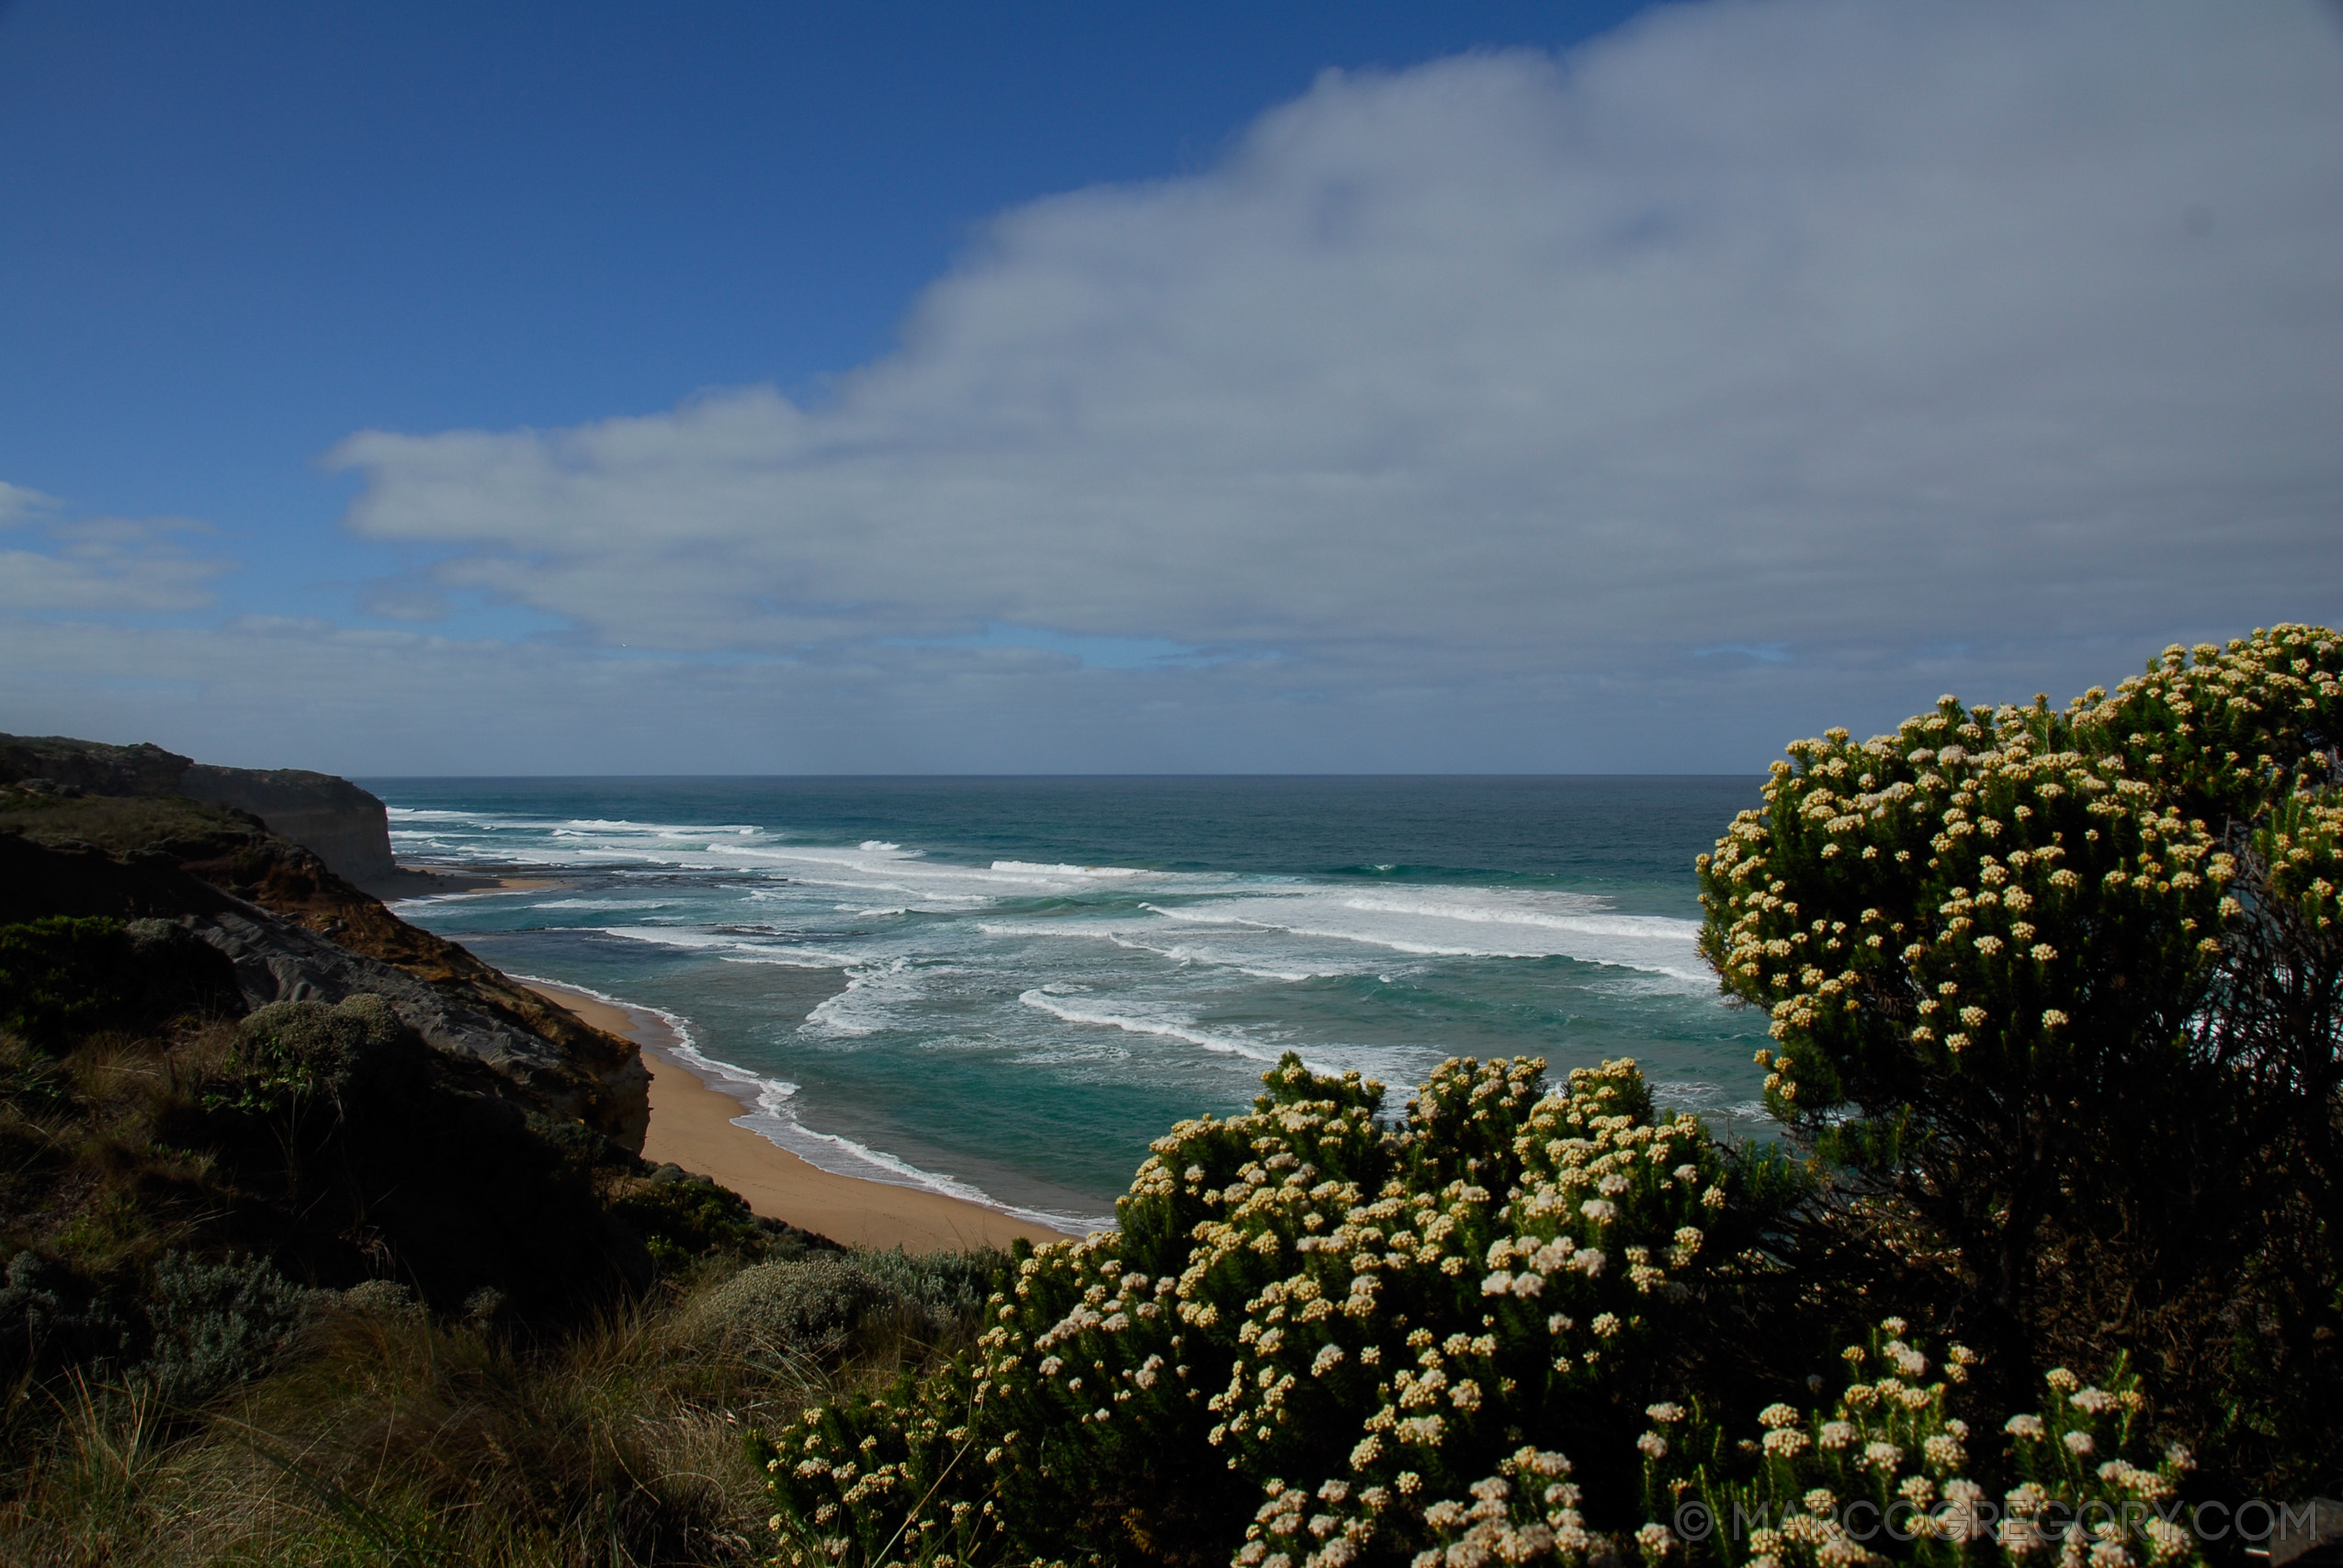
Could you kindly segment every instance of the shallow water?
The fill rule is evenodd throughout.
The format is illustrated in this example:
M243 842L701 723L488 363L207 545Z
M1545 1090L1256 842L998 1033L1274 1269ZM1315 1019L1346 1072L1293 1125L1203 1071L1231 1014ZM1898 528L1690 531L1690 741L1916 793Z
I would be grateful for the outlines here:
M1662 1100L1754 1132L1762 1019L1722 1003L1692 945L1699 915L1692 862L1760 788L1745 778L1186 778L377 780L402 862L519 871L558 886L408 901L398 911L505 968L665 1010L703 1055L754 1076L758 1130L829 1168L978 1195L1036 1216L1094 1222L1108 1213L1150 1140L1183 1117L1242 1108L1279 1053L1409 1086L1447 1055L1540 1055L1560 1070L1624 1055L1641 1059Z

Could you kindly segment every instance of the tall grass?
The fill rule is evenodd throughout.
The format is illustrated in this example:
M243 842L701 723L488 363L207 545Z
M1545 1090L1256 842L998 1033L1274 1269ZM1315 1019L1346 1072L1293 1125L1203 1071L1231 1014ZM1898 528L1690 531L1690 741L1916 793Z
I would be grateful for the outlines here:
M739 1329L708 1306L733 1280L719 1269L685 1288L669 1287L560 1338L535 1341L394 1306L326 1313L275 1373L192 1409L168 1407L149 1383L104 1385L79 1377L17 1390L1 1422L0 1562L32 1564L738 1564L770 1557L769 1501L742 1438L751 1427L779 1427L806 1407L935 1363L971 1339L986 1276L982 1266L889 1257L862 1259L889 1285L856 1324L809 1345Z

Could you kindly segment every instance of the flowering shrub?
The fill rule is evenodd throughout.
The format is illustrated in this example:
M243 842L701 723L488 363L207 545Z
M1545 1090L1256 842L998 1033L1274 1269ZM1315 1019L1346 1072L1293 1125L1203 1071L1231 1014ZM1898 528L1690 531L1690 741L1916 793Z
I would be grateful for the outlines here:
M1652 1539L1659 1551L1681 1546L1736 1568L1846 1568L1864 1562L1933 1564L2040 1562L2033 1554L2054 1549L2066 1568L2114 1568L2202 1562L2178 1503L2178 1481L2193 1464L2182 1448L2146 1464L2137 1380L2118 1365L2100 1386L2086 1386L2063 1368L2047 1373L2043 1414L2018 1414L1979 1443L1965 1422L1946 1410L1950 1388L1966 1382L1978 1358L1956 1343L1936 1366L1902 1319L1887 1318L1866 1345L1843 1351L1849 1380L1832 1410L1803 1412L1778 1402L1759 1413L1755 1434L1728 1446L1721 1430L1673 1405L1655 1405L1647 1439L1654 1506L1692 1539ZM1997 1502L1978 1473L2012 1481Z
M2342 1171L2343 1026L2343 809L2337 743L2343 739L2343 637L2322 628L2285 625L2221 647L2173 648L2112 694L2096 686L2066 706L1968 706L1951 697L1892 732L1857 743L1843 728L1793 744L1767 784L1763 809L1742 813L1702 865L1704 953L1729 993L1767 1010L1774 1044L1759 1054L1769 1106L1859 1202L1892 1198L1909 1224L1907 1246L1941 1247L1955 1258L1957 1304L2002 1381L2067 1356L2103 1360L2126 1345L2151 1347L2190 1418L2210 1426L2243 1400L2306 1399L2298 1449L2318 1429L2311 1406L2343 1391L2336 1235L2317 1222ZM2242 1321L2266 1325L2235 1355L2270 1360L2250 1393L2205 1347Z
M1636 1414L1677 1375L1676 1335L1704 1284L1737 1266L1725 1162L1694 1118L1656 1117L1632 1062L1573 1072L1567 1091L1546 1094L1536 1060L1445 1063L1395 1127L1381 1122L1379 1085L1312 1075L1289 1055L1250 1115L1182 1122L1158 1143L1118 1206L1119 1230L1020 1252L974 1354L921 1386L809 1412L767 1451L779 1530L794 1562L1096 1557L1168 1550L1175 1537L1247 1568L1322 1567L1477 1541L1514 1555L1596 1550L1563 1453L1575 1447L1600 1456L1616 1478L1613 1522L1635 1523Z
M2319 740L2336 734L2343 642L2323 629L2283 627L2223 651L2204 645L2190 668L2178 648L2112 698L2097 687L2059 714L2039 697L2032 707L1967 708L1952 696L1896 731L1856 745L1842 728L1789 747L1793 762L1774 764L1763 811L1744 812L1701 865L1706 919L1702 947L1731 992L1769 1008L1780 1050L1766 1054L1768 1103L1784 1118L1811 1118L1838 1105L1901 1102L1925 1080L2088 1067L2101 1054L2128 1050L2144 1029L2179 1030L2209 980L2222 950L2222 924L2243 911L2226 890L2240 870L2226 828L2269 817L2254 845L2312 919L2332 918L2339 819Z

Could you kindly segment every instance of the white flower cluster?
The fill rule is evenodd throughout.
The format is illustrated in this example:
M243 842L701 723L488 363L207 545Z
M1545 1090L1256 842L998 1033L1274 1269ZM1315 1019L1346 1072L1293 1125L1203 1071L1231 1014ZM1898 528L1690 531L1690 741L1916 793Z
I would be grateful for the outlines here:
M1500 1462L1497 1472L1471 1483L1466 1490L1470 1501L1443 1499L1423 1507L1420 1517L1431 1543L1412 1558L1412 1568L1482 1568L1488 1564L1582 1564L1592 1559L1617 1556L1617 1543L1590 1533L1579 1510L1579 1487L1565 1479L1572 1467L1563 1455L1525 1446Z
M2219 649L2168 649L2159 667L2109 694L2097 687L2067 707L1966 707L1951 696L1891 733L1857 744L1843 728L1789 747L1790 761L1774 763L1762 810L1742 813L1701 865L1706 917L1702 949L1730 991L1769 1009L1777 1048L1760 1054L1770 1103L1784 1116L1823 1112L1853 1090L1839 1069L1893 1042L1918 1071L1979 1073L2030 1060L2089 1023L2098 992L2072 961L2090 932L2121 922L2129 942L2164 944L2178 965L2211 964L2241 905L2225 891L2240 870L2206 819L2183 816L2179 800L2235 799L2245 820L2272 800L2283 803L2256 845L2281 892L2321 931L2343 916L2343 806L2331 793L2306 736L2333 733L2343 714L2343 638L2318 627L2281 626Z
M2086 1384L2068 1370L2056 1367L2044 1375L2048 1396L2043 1413L2013 1415L2006 1425L2021 1483L2008 1492L1996 1543L2013 1564L2042 1564L2054 1549L2063 1568L2133 1568L2200 1561L2194 1538L2182 1523L2175 1502L2179 1480L2193 1465L2186 1449L2169 1448L2154 1465L2142 1465L2124 1454L2138 1441L2145 1403L2134 1379L2120 1363L2100 1386Z
M1852 1568L1861 1563L1976 1562L1997 1555L2008 1568L2050 1568L2036 1553L2056 1546L2065 1568L2142 1568L2201 1560L2171 1502L2189 1457L2176 1449L2153 1466L2126 1458L2145 1401L2120 1363L2101 1385L2088 1385L2063 1369L2048 1373L2048 1413L2011 1416L2004 1427L2024 1481L1997 1504L1969 1473L1971 1429L1945 1410L1952 1386L1966 1382L1977 1357L1958 1344L1945 1348L1939 1382L1922 1382L1930 1364L1900 1319L1889 1318L1869 1346L1850 1346L1842 1356L1851 1377L1833 1410L1806 1413L1779 1403L1759 1412L1755 1474L1737 1481L1670 1459L1670 1445L1647 1446L1647 1491L1656 1497L1697 1495L1714 1520L1756 1521L1741 1568ZM1696 1423L1681 1446L1689 1452L1720 1452L1723 1434Z
M1443 1063L1395 1128L1376 1119L1381 1090L1357 1077L1316 1078L1289 1058L1251 1115L1183 1122L1157 1143L1119 1207L1120 1229L1034 1249L989 1306L975 1356L955 1379L930 1379L921 1411L956 1406L972 1432L968 1460L921 1432L911 1411L886 1411L877 1423L881 1458L902 1468L891 1517L866 1493L844 1506L832 1463L774 1475L787 1519L802 1531L825 1506L875 1549L921 1509L915 1491L957 1463L953 1486L1002 1504L1043 1485L1024 1455L1049 1442L1053 1472L1116 1473L1187 1452L1272 1485L1234 1560L1242 1568L1340 1568L1364 1550L1415 1551L1432 1540L1454 1564L1590 1551L1558 1457L1523 1444L1576 1394L1649 1374L1634 1354L1705 1272L1736 1256L1711 1237L1726 1200L1723 1159L1693 1117L1656 1118L1632 1061L1574 1071L1565 1089L1546 1093L1537 1060ZM872 1429L877 1408L823 1411L807 1450L834 1461Z

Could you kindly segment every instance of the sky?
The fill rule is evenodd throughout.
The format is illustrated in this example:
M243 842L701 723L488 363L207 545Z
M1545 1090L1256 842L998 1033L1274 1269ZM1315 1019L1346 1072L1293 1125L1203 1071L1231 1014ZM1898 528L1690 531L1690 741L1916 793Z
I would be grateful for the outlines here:
M1831 724L1870 734L1949 694L1999 702L2112 683L2164 647L2343 615L2343 14L2335 6L1709 0L1680 5L230 6L0 0L0 730L158 742L214 762L360 773L1749 772Z

